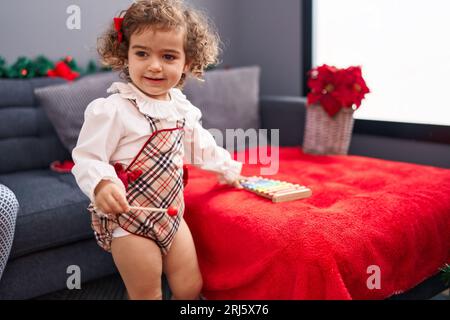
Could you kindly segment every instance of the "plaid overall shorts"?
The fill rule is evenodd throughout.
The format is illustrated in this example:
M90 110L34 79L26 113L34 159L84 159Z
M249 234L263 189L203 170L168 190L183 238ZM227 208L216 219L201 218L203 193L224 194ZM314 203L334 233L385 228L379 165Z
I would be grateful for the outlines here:
M159 247L165 256L168 252L174 237L178 229L184 212L183 183L183 174L182 155L185 119L176 121L176 128L163 129L159 120L144 114L150 125L151 135L134 159L126 168L125 172L130 174L139 172L139 176L127 186L126 198L130 206L160 208L166 209L170 206L177 208L177 215L171 216L165 212L151 212L140 210L133 210L116 215L103 214L94 210L94 204L90 203L88 209L91 214L91 224L97 243L106 251L111 252L111 246L113 230L119 226L130 233L153 240ZM137 106L134 100L130 100L136 108Z

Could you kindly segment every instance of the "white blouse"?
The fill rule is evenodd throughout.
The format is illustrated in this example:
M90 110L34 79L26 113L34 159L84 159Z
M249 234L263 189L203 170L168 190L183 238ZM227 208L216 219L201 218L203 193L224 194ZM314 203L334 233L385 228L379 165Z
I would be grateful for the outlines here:
M85 111L83 125L79 135L76 147L72 150L72 157L75 164L72 171L81 190L94 202L94 190L98 183L103 179L112 181L125 191L125 187L116 174L113 164L119 162L125 165L129 165L147 141L151 134L149 122L142 113L158 119L163 129L176 127L176 120L186 119L183 154L185 163L196 165L202 169L217 173L221 182L231 183L239 177L243 164L233 160L228 151L217 145L212 135L200 125L201 111L190 103L182 92L178 89L170 89L170 101L165 101L149 98L131 83L114 82L108 90L112 95L106 98L100 98L91 102ZM136 99L138 110L128 99Z

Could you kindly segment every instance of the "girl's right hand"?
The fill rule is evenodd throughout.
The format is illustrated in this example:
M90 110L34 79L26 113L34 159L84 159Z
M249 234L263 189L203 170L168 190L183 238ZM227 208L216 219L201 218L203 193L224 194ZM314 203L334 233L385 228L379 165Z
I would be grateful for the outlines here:
M99 209L106 214L119 214L130 211L126 196L120 188L113 182L109 180L102 180L96 187L94 192L95 198L95 206Z

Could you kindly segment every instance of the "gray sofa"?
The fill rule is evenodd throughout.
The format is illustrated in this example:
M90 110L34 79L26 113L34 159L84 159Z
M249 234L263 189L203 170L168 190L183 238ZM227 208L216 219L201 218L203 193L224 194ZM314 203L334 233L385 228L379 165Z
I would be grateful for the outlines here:
M5 185L13 191L20 205L20 209L17 219L14 240L7 265L0 282L0 299L27 299L65 288L68 275L67 268L72 265L78 265L81 270L81 278L84 282L116 272L110 255L98 249L89 226L89 218L85 211L87 204L87 199L78 188L72 174L59 174L49 169L49 164L56 160L70 159L70 155L60 142L52 126L42 109L38 106L33 92L34 88L65 82L61 79L38 78L27 80L0 80L0 183Z

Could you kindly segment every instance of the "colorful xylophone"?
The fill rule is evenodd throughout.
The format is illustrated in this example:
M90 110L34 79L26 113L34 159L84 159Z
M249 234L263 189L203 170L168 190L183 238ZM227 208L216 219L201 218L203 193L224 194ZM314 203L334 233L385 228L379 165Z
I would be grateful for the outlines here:
M304 186L297 184L290 183L285 181L276 180L255 176L251 177L246 177L245 179L241 179L240 183L244 189L266 198L270 199L274 202L282 202L289 201L306 198L312 196L312 190Z

